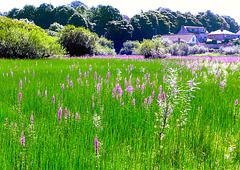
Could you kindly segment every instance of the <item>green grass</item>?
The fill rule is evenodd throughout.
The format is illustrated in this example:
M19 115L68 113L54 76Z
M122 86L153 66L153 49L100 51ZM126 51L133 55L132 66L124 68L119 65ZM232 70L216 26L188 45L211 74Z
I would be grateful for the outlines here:
M155 168L164 169L240 169L240 158L239 105L234 104L236 99L240 99L239 90L240 76L238 63L231 63L226 68L224 63L216 68L216 63L211 61L204 61L186 60L183 66L179 65L182 61L168 59L164 60L100 59L76 59L12 60L1 59L0 64L0 129L1 133L0 138L1 144L0 169L145 169L151 169ZM185 121L181 120L182 112L187 105L182 99L179 104L174 104L170 95L172 88L162 78L169 79L169 68L177 69L176 86L189 88L187 81L194 79L194 82L202 82L196 86L201 89L196 89L189 103L191 107ZM158 97L160 84L166 95L166 101L172 108L172 112L168 111L169 118L164 129L160 127L161 108L158 104ZM133 93L125 92L125 77L128 83L131 76L131 84L134 89ZM117 86L116 77L122 90L122 97L116 97L118 91L113 95L113 89ZM96 135L99 143L99 155L96 154L94 142ZM144 104L145 98L149 101L149 97L153 95L153 91L156 91L151 103ZM223 89L219 83L227 78L226 85ZM158 133L163 130L164 137L160 142ZM58 113L61 106L62 112L60 123L58 119ZM21 145L22 133L25 138L25 145ZM140 87L147 81L143 94ZM215 77L221 69L221 80ZM136 88L136 81L138 77L140 88ZM23 94L19 105L19 92ZM111 74L106 84L108 71ZM65 119L65 108L67 108L67 119ZM35 118L31 124L31 114ZM159 116L159 121L156 120L156 112ZM22 89L20 89L20 80L22 80ZM96 88L100 84L100 93ZM95 82L95 71L98 77ZM55 103L53 103L53 96L55 96ZM69 86L72 80L73 87ZM76 120L76 111L79 116ZM136 104L132 105L135 98ZM69 75L69 82L66 81ZM47 96L44 95L47 89Z

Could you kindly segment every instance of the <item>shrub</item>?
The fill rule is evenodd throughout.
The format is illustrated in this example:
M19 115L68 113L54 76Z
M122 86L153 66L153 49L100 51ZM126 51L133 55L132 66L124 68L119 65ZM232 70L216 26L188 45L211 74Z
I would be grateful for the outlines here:
M163 58L167 56L168 56L168 48L164 47L159 40L159 39L148 40L144 39L143 42L142 42L137 50L137 53L141 55L144 55L145 58Z
M233 46L231 47L220 47L219 52L222 54L228 55L232 55L235 54L240 53L240 46Z
M95 48L94 54L99 55L116 55L115 48L114 50L114 45L112 41L102 37L98 39L96 49Z
M50 31L59 32L65 27L60 24L56 22L54 22L54 23L50 25L49 29Z
M120 51L119 53L122 55L124 54L129 55L134 55L136 54L136 50L140 45L139 41L125 41L127 42L123 43L123 47Z
M89 55L93 55L96 50L98 37L97 34L90 32L89 30L82 27L76 28L76 27L72 25L67 25L69 26L65 26L61 33L60 38L60 42L66 49L68 53L72 56L82 56L87 54Z
M189 53L192 54L198 54L199 52L199 46L195 45L191 47L190 46L190 50Z
M57 43L57 38L48 36L46 32L41 28L35 25L29 24L28 24L24 21L13 20L6 17L0 17L0 57L11 58L36 58L49 57L50 55L57 54L62 54L65 52L59 43Z

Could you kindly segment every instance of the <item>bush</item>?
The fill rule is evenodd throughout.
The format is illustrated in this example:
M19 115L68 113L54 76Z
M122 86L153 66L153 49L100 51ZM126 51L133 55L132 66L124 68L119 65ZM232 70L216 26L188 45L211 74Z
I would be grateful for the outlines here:
M123 48L121 49L119 53L122 55L124 54L129 55L134 55L137 53L135 52L136 50L140 45L139 41L125 41L127 42L123 43Z
M220 47L219 52L222 54L228 55L239 54L240 52L240 46L234 46L230 47Z
M89 30L82 27L76 28L76 27L72 25L67 25L69 26L65 26L61 33L60 38L60 42L66 49L68 53L72 56L78 56L89 55L93 55L96 50L97 46L97 42L98 38L97 34L90 32Z
M188 44L184 43L179 43L181 44L175 43L170 46L170 51L171 55L178 56L186 56L190 54L190 48Z
M32 58L30 59L36 58L49 57L50 55L57 54L62 54L65 52L59 43L57 43L57 38L48 36L46 32L41 28L35 25L29 24L28 24L24 21L13 20L6 17L0 17L0 57L11 58Z
M108 39L101 37L103 38L99 38L98 41L96 48L94 52L94 54L99 55L116 55L116 52L115 51L113 42L110 40L106 40Z
M54 22L54 23L50 25L49 29L50 31L59 32L65 27L60 24L56 22Z
M166 58L164 57L168 56L168 48L164 47L161 43L159 39L148 40L144 39L143 42L142 42L137 50L137 53L144 56L146 58Z

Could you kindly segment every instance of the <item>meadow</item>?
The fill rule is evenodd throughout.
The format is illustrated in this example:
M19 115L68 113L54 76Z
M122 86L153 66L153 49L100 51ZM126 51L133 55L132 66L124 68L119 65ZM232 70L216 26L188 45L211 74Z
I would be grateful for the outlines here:
M18 60L0 59L0 151L0 169L155 169L240 169L240 106L238 101L240 97L240 58L236 57L229 58L207 57L175 57L163 59L120 58L73 58L30 60Z

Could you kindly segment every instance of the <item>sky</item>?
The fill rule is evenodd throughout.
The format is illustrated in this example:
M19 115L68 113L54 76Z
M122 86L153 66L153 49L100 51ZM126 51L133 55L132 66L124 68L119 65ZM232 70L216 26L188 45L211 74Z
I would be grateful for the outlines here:
M141 12L141 10L145 12L150 10L154 10L160 7L170 8L173 11L179 11L183 13L186 12L191 12L192 14L196 14L199 12L204 12L210 9L213 13L221 15L225 15L229 16L233 18L240 24L240 0L197 0L199 1L193 0L79 0L85 4L89 7L101 5L109 5L114 7L118 9L123 15L127 15L130 17ZM0 7L0 12L7 12L14 8L22 8L26 5L33 5L37 7L43 3L49 3L55 6L70 4L74 0L7 0L3 3L4 0L1 0Z

